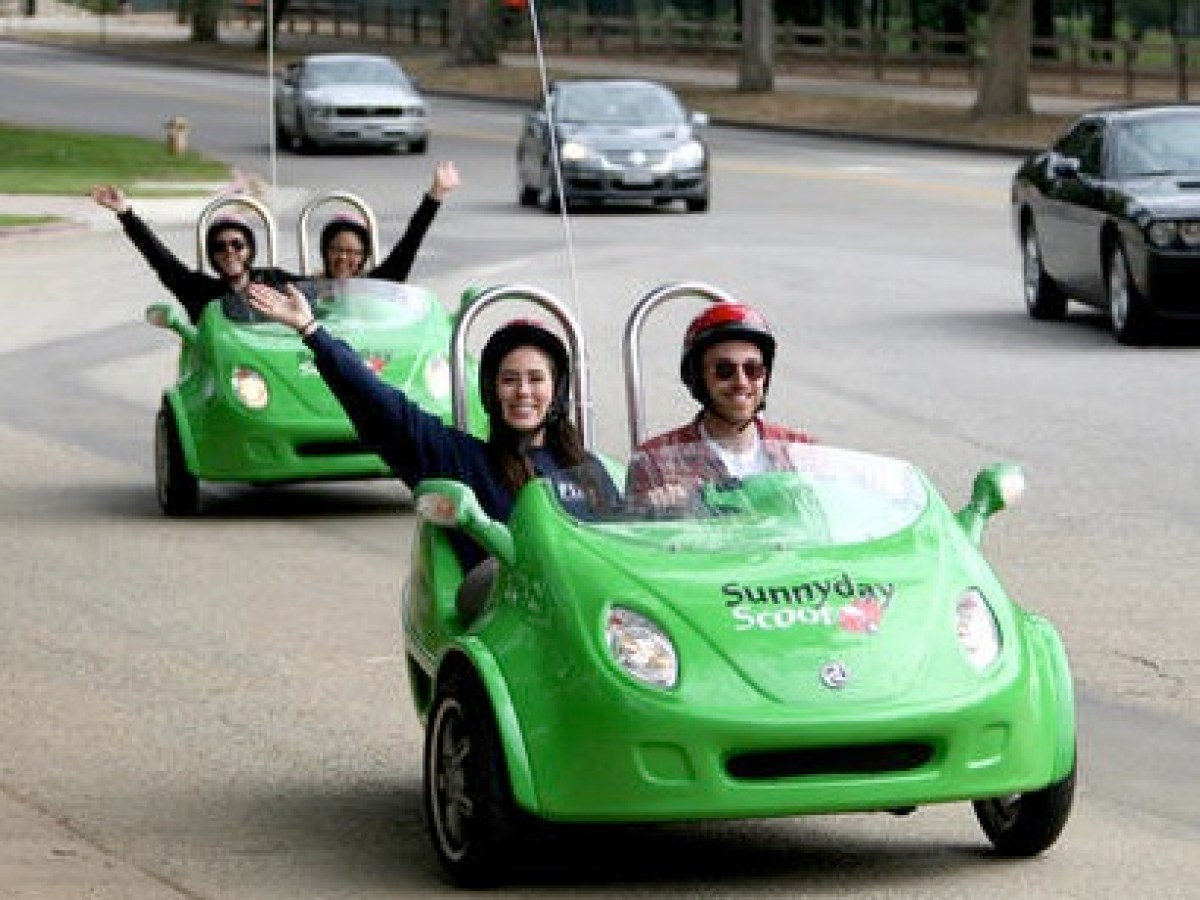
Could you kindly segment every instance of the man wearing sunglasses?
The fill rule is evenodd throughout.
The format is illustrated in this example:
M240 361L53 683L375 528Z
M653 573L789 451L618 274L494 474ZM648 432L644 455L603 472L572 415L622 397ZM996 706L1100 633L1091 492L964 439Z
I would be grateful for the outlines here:
M632 501L646 500L655 506L679 505L704 483L722 482L772 470L790 468L784 449L788 443L812 443L809 434L762 419L776 346L775 339L764 317L755 309L737 302L713 303L692 321L684 336L680 367L681 379L702 408L691 422L643 442L636 450L628 471L628 491Z

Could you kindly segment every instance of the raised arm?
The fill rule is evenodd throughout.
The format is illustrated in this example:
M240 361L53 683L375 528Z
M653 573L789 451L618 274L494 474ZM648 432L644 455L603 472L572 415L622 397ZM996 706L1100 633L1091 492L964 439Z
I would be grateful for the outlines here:
M430 187L423 196L404 233L387 257L370 273L370 277L402 282L406 281L424 238L443 201L461 183L455 162L441 161L435 165L433 178Z

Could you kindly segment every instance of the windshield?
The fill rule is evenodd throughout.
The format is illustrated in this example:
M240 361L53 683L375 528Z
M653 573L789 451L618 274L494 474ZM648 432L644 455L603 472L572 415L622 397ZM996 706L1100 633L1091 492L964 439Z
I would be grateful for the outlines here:
M812 444L761 442L759 458L764 472L734 478L705 443L682 444L634 455L628 467L623 502L606 509L580 509L571 492L560 487L556 493L565 512L587 527L602 529L611 535L672 550L723 550L763 546L779 548L838 546L884 539L913 525L930 502L924 481L910 464L893 458Z
M305 69L305 82L310 87L322 87L332 85L389 85L407 89L410 85L404 73L388 61L380 59L363 59L359 60L335 60L310 62Z
M1132 177L1149 175L1191 173L1200 172L1200 115L1179 113L1160 117L1133 120L1119 130L1116 140L1115 169L1118 177Z
M561 85L556 92L554 113L557 121L593 124L648 125L671 125L685 123L686 115L677 98L665 88L652 84L633 84L615 82L609 83Z
M435 301L432 292L426 288L384 280L358 278L354 279L316 279L296 281L295 285L308 299L317 321L343 323L351 326L367 324L377 327L403 327L428 317ZM222 299L222 306L227 318L243 324L259 324L265 321L254 311L240 294L233 293Z

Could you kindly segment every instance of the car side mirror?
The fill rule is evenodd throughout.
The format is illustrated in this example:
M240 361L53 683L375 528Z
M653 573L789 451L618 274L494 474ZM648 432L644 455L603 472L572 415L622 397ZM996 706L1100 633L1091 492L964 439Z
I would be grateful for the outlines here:
M145 320L151 325L176 332L185 343L192 343L196 335L196 327L182 317L176 307L167 303L159 303L148 306L145 311Z
M1078 178L1081 168L1080 160L1076 158L1056 155L1052 159L1050 165L1050 171L1054 177L1068 179Z
M515 556L514 544L511 533L505 524L492 519L482 509L473 490L463 483L448 479L427 479L418 483L414 491L417 512L422 519L443 528L458 527L476 541L490 554L506 565L511 565Z
M977 547L981 542L983 530L988 519L996 513L1012 505L1023 495L1025 488L1024 473L1018 465L1010 463L998 463L980 470L975 479L970 501L956 515L968 536Z
M704 112L695 111L690 114L690 121L693 126L702 127L709 125L710 121L710 118L708 114Z

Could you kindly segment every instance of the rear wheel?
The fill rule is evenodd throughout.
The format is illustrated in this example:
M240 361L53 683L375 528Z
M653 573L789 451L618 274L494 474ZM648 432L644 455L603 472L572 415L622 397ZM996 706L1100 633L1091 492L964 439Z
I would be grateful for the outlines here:
M973 804L977 819L998 853L1008 857L1031 857L1042 853L1056 841L1068 820L1072 805L1075 786L1075 767L1065 778L1040 790L1001 798L977 801Z
M466 673L450 676L436 693L425 734L423 793L427 826L436 853L444 870L458 886L483 887L501 880L520 834L520 814L512 798L503 750L491 705L483 689L473 677Z
M1064 317L1067 306L1067 297L1045 271L1036 229L1031 220L1023 226L1021 243L1022 251L1024 298L1030 317L1040 320L1058 320Z
M1138 289L1129 270L1127 254L1120 242L1116 240L1110 250L1107 271L1109 313L1113 334L1120 343L1131 345L1144 343L1150 335L1153 323L1153 317L1148 305Z
M155 464L156 494L161 510L168 516L186 516L195 514L199 507L199 481L188 469L174 416L169 404L164 401L157 415L155 433Z

